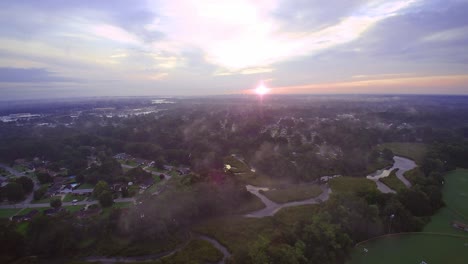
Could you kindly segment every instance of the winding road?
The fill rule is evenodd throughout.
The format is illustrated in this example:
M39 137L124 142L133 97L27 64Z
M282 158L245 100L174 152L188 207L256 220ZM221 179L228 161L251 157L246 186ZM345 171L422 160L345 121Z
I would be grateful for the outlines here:
M322 192L319 196L312 198L304 200L285 203L280 204L272 201L262 194L261 195L260 191L267 191L268 188L252 186L253 185L247 185L246 188L249 192L256 196L265 204L265 208L243 215L246 217L259 218L268 216L272 216L277 213L281 209L287 207L303 205L312 204L317 204L322 202L328 200L332 189L325 185L321 185Z
M402 157L398 156L394 156L394 163L392 167L388 169L380 170L377 171L372 174L367 176L367 178L375 182L379 191L383 193L396 193L395 191L380 181L380 179L389 176L394 169L398 169L396 173L397 178L404 183L407 188L411 187L411 183L404 177L404 173L417 167L416 163L412 160Z

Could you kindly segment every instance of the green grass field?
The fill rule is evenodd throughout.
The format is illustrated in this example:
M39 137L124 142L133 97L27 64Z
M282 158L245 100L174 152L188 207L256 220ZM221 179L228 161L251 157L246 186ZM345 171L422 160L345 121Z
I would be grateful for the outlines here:
M424 157L428 150L428 148L426 144L420 143L398 142L392 142L388 143L385 143L378 146L379 149L389 148L395 155L406 157L411 159L415 161L416 163L421 164L422 161Z
M431 217L431 221L426 225L422 233L418 233L381 238L360 244L352 253L352 260L348 263L352 264L363 263L420 263L424 261L428 263L468 263L468 232L463 231L456 229L451 226L451 222L455 220L467 223L468 219L466 217L468 210L467 206L468 202L468 196L464 194L468 191L468 170L457 170L447 174L443 194L444 200L448 207L440 209L435 215ZM364 247L370 250L364 254ZM437 234L426 234L428 233L439 233Z
M9 218L13 216L21 210L22 209L15 208L11 208L13 209L0 209L0 218Z
M284 188L280 188L263 192L262 193L271 200L278 203L285 203L287 202L303 200L316 197L322 193L322 191L320 187L316 185L311 185L309 184L305 185L301 185L291 185Z
M444 263L463 264L467 263L468 257L468 238L460 238L448 236L419 234L411 234L407 235L394 236L369 242L359 246L353 251L351 264L369 263L390 264L419 264L423 261L429 264L436 263ZM368 249L367 253L364 252L364 248Z
M170 256L163 258L156 263L178 264L191 263L218 263L223 257L222 253L205 240L196 239L189 242L185 248L178 252Z
M346 177L336 177L338 178L334 178L329 181L330 186L333 192L338 193L354 193L362 191L368 191L372 190L377 191L377 189L376 184L372 181L368 179L364 178Z
M464 169L465 170L460 169L453 171L446 175L446 179L445 184L443 191L443 198L448 207L464 216L464 217L468 222L468 170Z
M381 183L382 182L392 189L398 192L399 191L405 189L406 187L402 181L396 176L396 171L397 171L396 169L392 171L389 176L380 179Z
M230 252L234 255L238 254L243 251L247 250L251 244L257 240L259 236L269 238L278 234L279 230L288 230L292 231L297 223L310 221L313 214L316 212L318 205L306 205L294 207L284 208L272 217L258 218L248 218L241 216L229 216L211 219L197 225L194 230L198 233L205 234L214 238L227 247Z
M76 200L81 201L85 200L88 197L81 195L75 195L68 193L70 194L66 194L65 198L64 196L63 202L71 202L76 199Z
M81 184L77 189L94 189L94 187L95 185L87 183L83 183L85 184Z
M50 203L51 200L57 198L57 199L61 199L61 196L53 196L51 197L45 198L38 200L34 200L30 203L37 204L46 203Z

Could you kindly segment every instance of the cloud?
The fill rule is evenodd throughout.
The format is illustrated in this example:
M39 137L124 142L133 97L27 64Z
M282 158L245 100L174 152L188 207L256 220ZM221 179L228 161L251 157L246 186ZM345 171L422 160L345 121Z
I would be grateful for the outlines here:
M281 1L273 0L267 0L254 2L245 0L221 1L211 1L202 5L199 1L191 0L165 1L159 11L164 15L157 27L162 31L170 42L198 47L204 52L206 60L211 63L231 71L255 67L263 67L287 60L316 53L357 39L367 30L378 22L395 14L399 11L412 5L415 0L395 1L388 3L380 1L361 7L356 14L340 19L335 23L317 30L298 32L284 31L284 22L278 21L274 15Z
M45 69L37 68L31 68L27 69L19 68L12 68L0 67L0 82L5 83L21 83L44 82L76 82L76 80L74 79L57 76L56 74Z
M372 79L357 81L350 81L326 83L316 83L291 86L276 87L272 89L272 93L293 93L297 94L316 93L360 93L374 93L391 94L391 93L406 94L468 94L468 75L448 75L446 76L420 76L410 77L392 78ZM250 90L245 91L250 93Z

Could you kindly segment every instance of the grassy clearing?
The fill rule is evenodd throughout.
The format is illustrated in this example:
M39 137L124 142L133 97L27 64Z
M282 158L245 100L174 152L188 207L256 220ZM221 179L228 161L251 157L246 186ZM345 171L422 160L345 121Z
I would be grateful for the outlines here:
M37 204L41 204L48 203L46 204L50 203L51 200L56 199L61 199L61 196L54 196L46 198L45 198L38 200L34 200L30 203Z
M398 192L399 191L406 189L406 187L402 181L396 176L397 169L391 171L390 175L379 180L392 189Z
M248 193L249 198L248 198L246 202L242 203L238 208L236 213L239 214L243 214L251 212L258 210L263 209L265 206L258 197L250 193Z
M322 193L322 189L317 185L305 184L303 185L291 185L284 188L280 188L263 192L262 193L271 200L278 203L285 203L287 202L303 200L316 197Z
M414 185L419 177L425 177L421 170L420 171L419 167L417 167L413 169L405 172L404 175L404 176L410 183Z
M83 183L85 184L81 184L77 189L94 189L95 185L93 184L87 183Z
M465 195L468 185L468 170L456 170L446 175L446 181L443 191L443 196L447 207L440 209L435 215L431 217L431 221L425 226L423 233L395 236L382 238L364 243L353 250L350 264L359 263L367 264L374 263L421 263L422 260L428 263L466 263L468 256L468 233L451 227L451 222L455 220L467 223L467 218L462 216L467 212L468 197ZM426 232L439 233L444 235L430 234L423 234ZM370 250L364 254L364 247Z
M248 250L249 246L257 240L259 236L270 238L278 234L279 230L292 230L299 222L307 222L311 220L312 216L317 209L319 205L306 205L294 207L284 208L272 217L258 218L248 218L240 216L229 216L211 219L203 222L194 228L196 232L210 236L214 238L229 249L232 254L235 255Z
M163 242L155 243L157 242L137 243L133 243L128 239L111 236L98 241L92 246L92 250L91 250L85 254L90 255L117 256L139 256L156 254L172 250L182 243L182 241L175 238L171 240L167 240Z
M359 246L353 251L351 264L358 263L362 264L371 263L389 264L400 263L421 263L423 260L427 263L451 263L460 264L465 263L468 258L468 251L465 245L468 241L468 238L459 238L447 236L418 234L410 234L408 235L395 236L368 242ZM368 253L364 253L364 248L368 249Z
M81 195L75 195L68 193L70 194L66 194L65 198L64 196L63 202L71 202L76 199L76 200L81 201L85 200L88 197Z
M457 212L463 215L466 220L468 220L468 170L464 169L458 169L446 175L445 185L443 191L443 198L448 207Z
M389 143L385 143L378 146L379 149L389 148L394 154L412 159L413 160L418 164L421 164L424 157L428 150L428 146L426 144L420 143L397 142L393 142Z
M225 246L226 246L231 253L235 254L244 250L248 247L249 243L255 242L259 235L263 235L268 237L276 231L271 217L256 219L258 218L247 218L240 216L230 216L228 217L224 217L212 219L205 222L195 228L196 232L213 237Z
M217 263L223 258L223 254L218 250L212 246L208 241L202 240L196 239L198 240L192 240L185 248L178 252L172 255L162 259L155 263L169 263L173 264L198 263Z
M19 223L16 227L16 231L25 236L28 230L29 226L29 222L23 222Z
M0 218L9 218L13 216L21 210L21 209L16 208L13 208L9 209L0 209Z
M377 189L376 184L372 181L368 179L364 178L346 177L336 177L338 178L334 178L329 181L330 186L333 192L338 193L355 193L363 191L367 192L370 191L377 191Z
M86 206L84 205L74 205L70 206L65 206L63 207L71 213L77 212L78 211L84 208Z
M47 209L51 208L49 207L40 207L38 208L26 208L21 211L20 214L26 214L33 210L37 210L41 213Z
M132 202L117 202L113 204L112 207L115 208L128 208L134 205L133 204Z

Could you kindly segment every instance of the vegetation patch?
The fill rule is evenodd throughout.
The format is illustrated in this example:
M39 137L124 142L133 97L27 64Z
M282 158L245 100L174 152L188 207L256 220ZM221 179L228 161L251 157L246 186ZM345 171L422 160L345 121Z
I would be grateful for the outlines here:
M376 184L372 181L366 178L362 178L348 177L339 177L331 179L329 183L333 193L349 193L368 192L377 191Z
M382 178L379 180L389 187L397 192L406 188L406 187L402 181L396 176L396 171L397 173L398 169L393 169L395 170L392 170L389 176Z
M418 164L422 164L422 162L428 150L428 146L426 144L420 143L398 142L389 142L391 143L386 143L379 145L379 149L389 148L395 155L401 156L409 158L413 160Z
M72 202L73 200L82 201L86 199L88 197L81 195L74 195L70 193L69 193L64 197L63 202Z
M46 204L50 203L51 200L57 199L61 199L61 196L50 196L52 197L45 198L38 200L34 200L30 203L37 204L41 204L48 203Z
M424 174L423 173L420 169L421 168L417 167L413 169L405 172L403 176L413 185L418 181L418 178L425 178Z
M132 206L134 204L131 202L117 202L119 203L115 203L111 206L114 208L128 208Z
M468 220L468 170L464 169L459 169L449 173L445 177L445 185L443 191L443 197L444 201L448 207L460 214L463 215L466 220Z
M321 188L317 185L305 184L301 185L300 184L296 185L290 185L283 188L278 188L273 190L265 191L261 191L265 196L271 200L277 203L283 203L295 201L304 200L315 197L319 196L322 192Z
M79 211L85 207L85 205L74 205L70 206L65 206L64 208L71 213L73 213Z
M207 241L198 239L189 242L186 247L174 254L162 259L155 263L169 263L173 264L198 263L217 263L223 258L223 254Z
M21 209L16 208L13 208L9 209L0 209L0 218L9 218L13 216L21 210Z
M359 245L353 252L350 264L355 264L379 263L383 264L406 263L423 263L422 261L429 263L447 263L447 262L459 264L465 263L468 258L468 252L465 245L468 241L468 238L462 238L449 236L425 234L396 235L375 240ZM367 253L363 250L367 248Z

